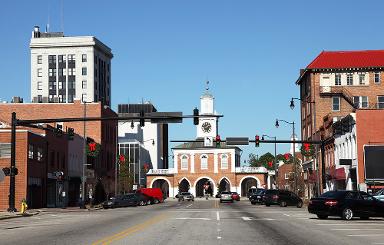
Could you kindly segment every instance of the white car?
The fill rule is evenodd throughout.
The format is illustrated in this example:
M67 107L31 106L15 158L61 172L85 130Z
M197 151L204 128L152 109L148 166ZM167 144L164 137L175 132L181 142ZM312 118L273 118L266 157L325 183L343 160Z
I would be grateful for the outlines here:
M380 190L373 195L375 198L379 200L384 202L384 188Z
M231 192L225 191L223 192L221 192L220 203L227 201L233 202L232 196Z

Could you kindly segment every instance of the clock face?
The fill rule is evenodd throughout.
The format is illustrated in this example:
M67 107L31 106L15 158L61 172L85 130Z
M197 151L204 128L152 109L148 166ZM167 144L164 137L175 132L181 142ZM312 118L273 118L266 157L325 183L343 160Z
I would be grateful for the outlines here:
M202 128L203 132L208 133L211 131L212 127L210 123L209 122L205 122L202 124Z

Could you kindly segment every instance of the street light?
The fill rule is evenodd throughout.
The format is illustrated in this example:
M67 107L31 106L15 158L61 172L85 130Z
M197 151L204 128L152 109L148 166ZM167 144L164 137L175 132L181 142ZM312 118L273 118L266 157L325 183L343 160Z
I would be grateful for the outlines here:
M316 168L318 181L317 186L317 195L320 195L321 191L320 186L320 170L318 165L317 156L318 151L317 147L317 143L315 146L315 154L314 159L315 163L314 165ZM312 132L314 131L314 135L313 140L316 140L317 136L316 119L316 108L311 109L311 116L313 110L313 120L311 120L314 124L314 130L312 130ZM315 107L315 101L310 101L306 99L302 100L304 99L296 98L292 97L290 103L290 108L293 110L295 106L294 104L294 100L298 100L306 102L306 103L313 104L313 107Z
M295 155L296 150L295 147L295 123L294 121L290 122L286 121L287 120L282 120L276 119L275 125L277 129L279 126L279 122L284 122L288 124L292 125L292 129L293 143L293 155L294 167L295 183L294 185L295 191L294 191L297 195L297 165Z
M275 182L276 180L277 172L277 168L276 153L276 147L277 149L276 141L277 137L275 136L269 136L265 134L262 135L262 140L264 140L264 137L267 137L275 140L274 147L274 154L275 170Z

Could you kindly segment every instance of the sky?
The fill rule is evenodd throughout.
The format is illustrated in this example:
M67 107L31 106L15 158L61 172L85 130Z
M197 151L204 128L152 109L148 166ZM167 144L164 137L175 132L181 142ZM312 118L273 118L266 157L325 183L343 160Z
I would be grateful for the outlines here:
M191 116L193 108L200 105L199 99L205 88L205 81L210 80L210 91L215 97L215 110L225 116L220 119L219 132L222 139L229 137L250 137L265 134L282 139L289 139L292 132L292 125L281 123L279 128L275 128L275 118L297 123L296 131L300 138L300 110L289 108L290 98L299 96L299 87L295 84L301 68L305 68L322 50L360 50L383 49L384 34L382 30L384 1L371 1L367 2L350 0L295 1L219 0L196 0L192 1L172 0L111 1L89 0L49 0L21 1L3 1L0 10L0 45L2 49L0 63L1 79L0 100L10 101L13 96L22 96L25 102L30 101L30 55L29 44L33 27L38 24L43 31L49 22L50 31L64 31L65 36L94 36L111 48L114 55L112 62L112 109L117 110L117 104L151 101L159 111L179 111ZM172 124L169 128L169 140L193 140L196 136L196 129L191 119L185 119L182 124ZM242 161L247 160L249 152L260 155L269 151L273 153L273 144L261 144L258 149L251 145L243 148ZM289 152L289 145L278 145L278 153Z

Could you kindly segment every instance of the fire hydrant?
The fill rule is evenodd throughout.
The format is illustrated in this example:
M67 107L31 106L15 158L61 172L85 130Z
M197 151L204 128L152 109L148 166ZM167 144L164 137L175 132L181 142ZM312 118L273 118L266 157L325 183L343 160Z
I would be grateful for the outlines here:
M21 214L25 214L28 207L27 203L25 199L24 198L21 202Z

